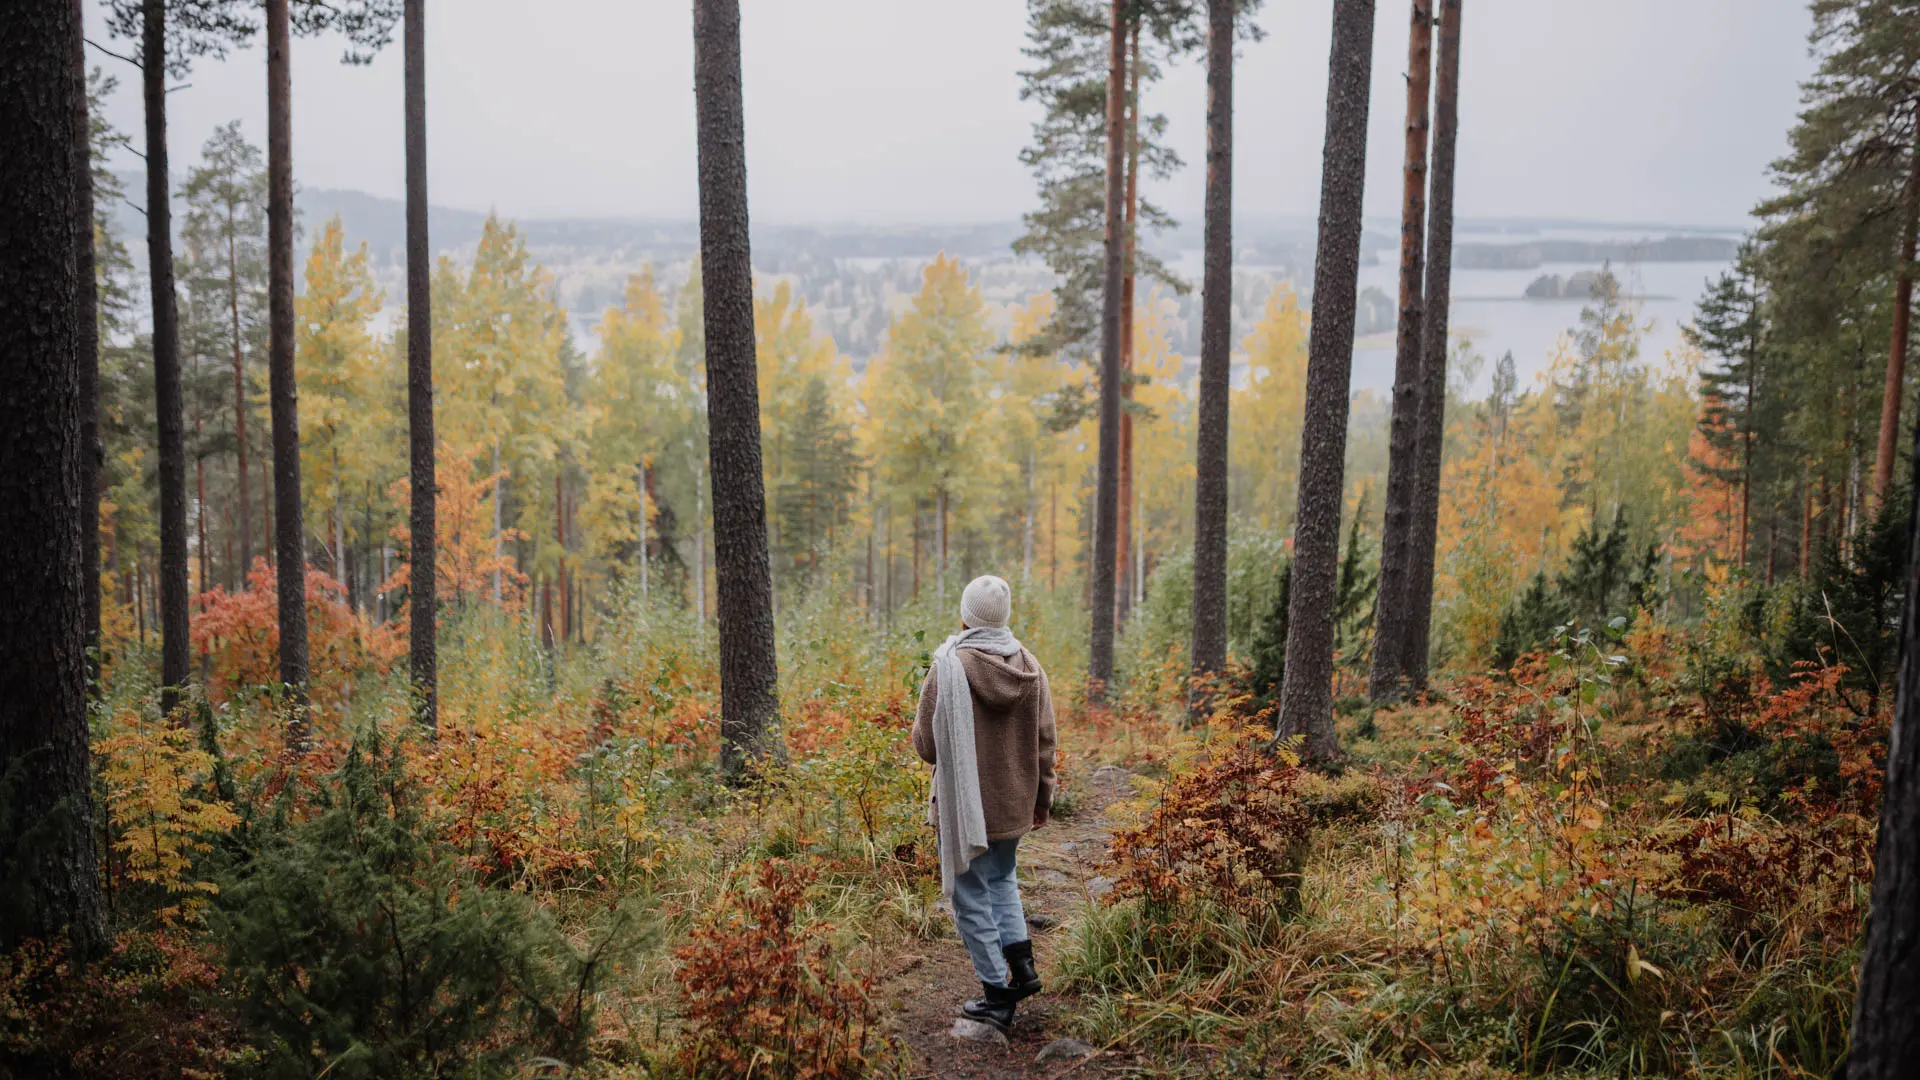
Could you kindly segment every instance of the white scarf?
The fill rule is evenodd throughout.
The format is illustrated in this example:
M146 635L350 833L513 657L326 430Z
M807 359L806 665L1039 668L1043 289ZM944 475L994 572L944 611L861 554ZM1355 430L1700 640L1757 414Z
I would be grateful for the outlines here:
M966 872L973 860L987 851L988 843L978 770L971 691L957 651L963 647L1005 657L1018 655L1023 647L1007 628L974 628L952 635L933 652L931 678L936 679L936 700L932 723L936 758L930 817L937 828L943 899L952 896L956 876Z

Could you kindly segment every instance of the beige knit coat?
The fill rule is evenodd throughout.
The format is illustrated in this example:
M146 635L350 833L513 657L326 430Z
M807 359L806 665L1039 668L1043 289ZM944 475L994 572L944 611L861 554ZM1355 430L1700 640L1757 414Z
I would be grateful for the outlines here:
M1015 838L1046 822L1055 787L1055 719L1047 676L1034 655L1023 649L1018 655L1001 657L970 648L957 651L973 697L974 729L982 804L988 838L995 841ZM925 679L911 736L916 750L925 762L936 763L932 721L938 694L936 679Z

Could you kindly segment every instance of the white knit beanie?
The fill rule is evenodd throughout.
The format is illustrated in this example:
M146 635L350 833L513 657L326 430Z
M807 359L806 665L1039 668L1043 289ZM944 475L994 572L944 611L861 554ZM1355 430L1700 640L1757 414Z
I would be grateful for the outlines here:
M1005 580L997 576L987 575L976 578L966 586L961 601L961 617L967 626L974 628L1006 628L1009 622L1011 605L1011 588Z

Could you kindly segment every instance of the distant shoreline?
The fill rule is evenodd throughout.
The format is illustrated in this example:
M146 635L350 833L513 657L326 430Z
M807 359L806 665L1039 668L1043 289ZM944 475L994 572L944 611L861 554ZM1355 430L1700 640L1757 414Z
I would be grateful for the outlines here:
M1530 297L1526 296L1452 296L1452 302L1549 304L1556 303L1585 305L1591 302L1591 296ZM1630 302L1655 301L1676 301L1682 298L1669 294L1632 294L1622 293L1619 299Z

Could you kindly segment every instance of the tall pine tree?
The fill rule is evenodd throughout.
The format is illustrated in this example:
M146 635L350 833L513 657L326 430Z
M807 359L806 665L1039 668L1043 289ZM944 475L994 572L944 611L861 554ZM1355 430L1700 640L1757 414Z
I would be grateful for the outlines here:
M1114 674L1119 445L1122 330L1121 293L1124 265L1123 202L1124 118L1128 24L1123 0L1113 0L1110 24L1107 99L1104 256L1100 347L1098 425L1091 574L1091 607L1089 693L1092 700L1102 702Z
M1701 434L1720 459L1738 463L1733 470L1716 470L1702 462L1694 467L1711 470L1719 481L1737 485L1741 493L1736 552L1739 566L1745 567L1749 550L1749 528L1755 472L1757 422L1763 411L1765 318L1762 309L1763 285L1758 272L1759 251L1751 240L1742 245L1732 268L1722 274L1699 300L1693 322L1684 332L1689 342L1719 363L1701 371Z
M7 357L8 373L0 387L0 512L0 698L0 946L11 950L25 938L66 939L81 958L99 949L105 937L94 846L88 748L85 577L82 552L83 369L92 280L82 276L81 237L92 238L86 145L85 81L79 69L82 6L74 0L30 0L0 6L0 356Z
M1228 465L1231 343L1233 82L1234 0L1208 0L1208 82L1204 260L1196 477L1191 665L1195 677L1204 677L1224 668L1227 643L1227 573ZM1205 707L1196 698L1194 708Z
M180 335L174 272L166 113L167 78L182 76L196 56L222 55L227 47L249 37L254 29L240 0L114 0L109 7L109 22L116 34L138 40L145 118L146 217L159 474L161 677L163 711L172 712L189 677L189 634L186 503L186 447Z
M437 527L436 449L433 405L431 265L428 206L425 96L425 0L405 0L403 57L406 214L407 398L410 498L409 516L410 570L408 590L411 607L409 662L415 719L431 734L437 732L437 585L435 568Z
M1404 693L1406 680L1413 521L1417 467L1422 358L1427 170L1432 58L1432 0L1411 0L1404 150L1399 301L1390 440L1375 641L1369 693L1376 702L1396 700Z
M761 450L753 310L738 0L696 0L694 11L695 64L702 282L719 619L722 696L723 771L732 778L743 778L759 760L784 757L778 723L778 685Z
M1275 738L1303 735L1306 758L1329 762L1340 755L1332 717L1333 652L1338 596L1338 564L1355 306L1360 249L1374 21L1374 0L1335 0L1329 72L1327 116L1306 394L1284 681Z
M185 283L201 345L211 354L225 353L231 376L232 435L236 488L231 511L238 542L229 578L235 588L243 588L253 557L252 490L249 466L253 450L248 420L256 382L251 369L256 367L266 321L266 175L260 150L245 141L237 121L217 129L202 149L202 164L189 172L181 191L187 205L182 232L190 267Z
M1756 211L1769 221L1761 235L1778 267L1775 280L1794 279L1814 310L1857 288L1860 301L1880 311L1879 332L1888 334L1871 489L1874 498L1882 498L1894 478L1909 332L1916 230L1920 230L1920 17L1912 0L1815 0L1813 43L1821 66L1803 86L1804 109L1790 136L1791 151L1773 166L1776 178L1787 191ZM1835 327L1805 318L1788 320L1782 328L1789 339L1833 340Z
M1446 408L1453 233L1455 157L1458 126L1458 89L1462 0L1441 0L1438 54L1436 60L1433 145L1429 183L1427 261L1421 351L1421 385L1418 404L1417 448L1409 579L1406 588L1408 615L1404 661L1409 686L1417 690L1427 686Z

